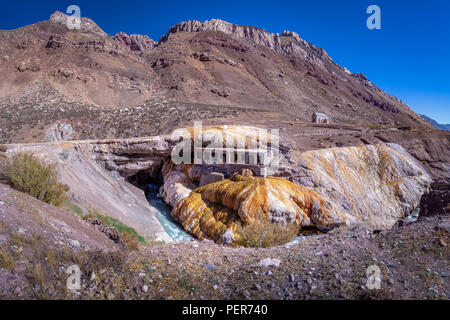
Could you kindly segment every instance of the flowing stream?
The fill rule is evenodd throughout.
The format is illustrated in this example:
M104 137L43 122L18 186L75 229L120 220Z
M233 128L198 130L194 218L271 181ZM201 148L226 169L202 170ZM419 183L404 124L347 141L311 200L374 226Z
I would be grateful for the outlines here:
M155 208L157 212L156 217L161 224L164 229L171 238L176 242L181 242L195 240L195 238L183 230L183 227L172 218L171 215L172 207L165 203L163 199L159 195L159 186L154 184L148 184L149 190L146 196L151 206Z

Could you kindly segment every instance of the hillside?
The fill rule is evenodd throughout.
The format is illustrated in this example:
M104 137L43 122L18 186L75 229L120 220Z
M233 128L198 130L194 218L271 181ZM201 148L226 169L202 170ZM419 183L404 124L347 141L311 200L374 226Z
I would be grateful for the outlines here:
M419 222L378 234L374 234L366 229L357 227L345 227L326 234L313 237L305 237L288 245L269 248L231 248L217 245L210 241L197 241L172 244L156 244L131 250L119 246L73 213L47 205L0 184L0 193L9 196L0 202L0 245L0 299L103 299L193 300L214 299L274 299L278 300L321 299L448 299L449 282L448 264L449 258L448 239L449 215L425 218ZM67 270L73 264L79 265L81 270L81 290L73 293L66 290ZM375 263L381 267L381 290L367 290L367 265ZM264 266L259 263L266 258L276 259L280 262L279 266ZM29 206L23 207L24 199Z

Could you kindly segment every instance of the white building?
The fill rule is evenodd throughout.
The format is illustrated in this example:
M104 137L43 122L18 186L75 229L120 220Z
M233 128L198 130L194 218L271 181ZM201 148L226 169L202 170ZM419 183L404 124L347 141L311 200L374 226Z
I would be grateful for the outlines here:
M329 123L329 119L327 115L323 113L315 112L314 112L312 116L312 122L315 123Z

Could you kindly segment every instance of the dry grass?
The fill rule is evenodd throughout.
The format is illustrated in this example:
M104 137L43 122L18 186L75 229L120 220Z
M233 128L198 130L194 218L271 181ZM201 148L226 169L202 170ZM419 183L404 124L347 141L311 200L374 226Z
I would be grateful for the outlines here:
M54 165L46 163L31 153L19 152L3 165L1 170L9 183L17 190L28 194L44 202L58 206L65 200L64 185L58 182L58 178L57 171Z
M292 224L286 226L281 224L276 224L266 220L259 220L244 226L238 224L237 233L241 236L237 243L244 247L262 247L264 248L279 245L281 245L293 240L299 234L299 227Z
M15 263L14 259L8 251L2 248L1 250L0 248L0 268L8 269L10 270L14 268L16 264Z
M122 239L129 249L133 250L137 250L138 246L143 244L139 239L137 235L124 231L122 231L121 234Z

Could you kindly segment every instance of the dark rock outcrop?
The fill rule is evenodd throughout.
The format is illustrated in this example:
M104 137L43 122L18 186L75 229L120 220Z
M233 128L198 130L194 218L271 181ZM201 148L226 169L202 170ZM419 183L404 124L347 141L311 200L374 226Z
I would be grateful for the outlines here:
M421 199L420 206L420 218L436 215L450 214L450 181L446 180L441 180L432 183L430 192L424 194Z
M129 35L123 32L118 32L113 38L115 41L120 43L128 47L133 51L144 51L149 50L155 47L157 43L146 35L142 35L134 34Z
M104 224L100 219L96 218L89 218L87 221L93 225L97 227L98 230L106 235L109 239L118 244L124 245L122 244L124 244L121 236L119 231L115 227L109 226L104 225Z

